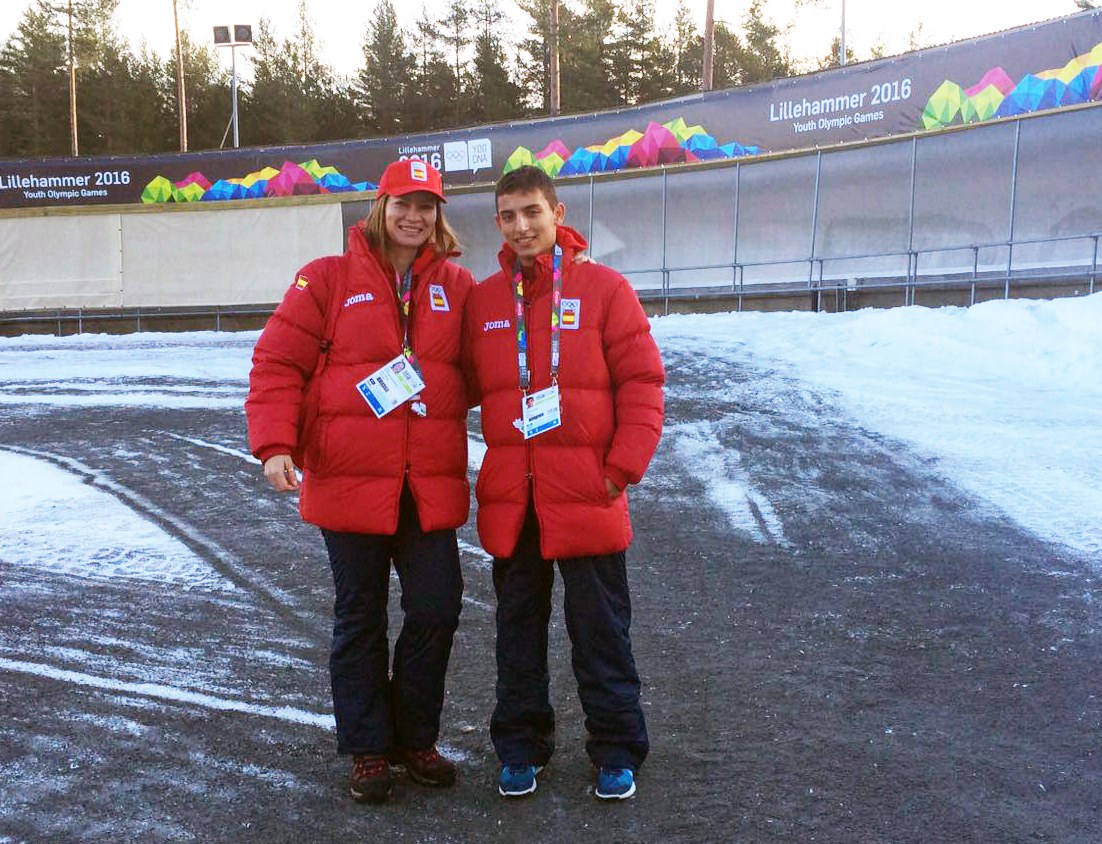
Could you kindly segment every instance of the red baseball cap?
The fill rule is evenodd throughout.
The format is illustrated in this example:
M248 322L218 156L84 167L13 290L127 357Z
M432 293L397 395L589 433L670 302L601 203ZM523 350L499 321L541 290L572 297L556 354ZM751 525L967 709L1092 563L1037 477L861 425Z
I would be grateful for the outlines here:
M429 163L419 159L408 159L390 164L384 171L377 188L377 196L387 195L396 197L419 191L429 192L445 202L441 173Z

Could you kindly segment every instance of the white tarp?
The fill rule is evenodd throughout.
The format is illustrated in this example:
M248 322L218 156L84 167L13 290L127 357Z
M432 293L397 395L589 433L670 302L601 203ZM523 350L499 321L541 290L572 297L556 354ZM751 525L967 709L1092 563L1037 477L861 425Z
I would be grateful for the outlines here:
M123 215L122 224L124 307L236 305L279 302L299 267L316 257L343 252L343 236L340 204L335 203L242 209L219 209Z
M9 218L0 219L0 311L61 308L110 308L122 305L123 292L120 214L88 214Z
M0 312L46 309L243 305L279 302L298 268L316 257L343 252L343 227L340 203L256 208L162 209L125 213L94 213L0 218Z

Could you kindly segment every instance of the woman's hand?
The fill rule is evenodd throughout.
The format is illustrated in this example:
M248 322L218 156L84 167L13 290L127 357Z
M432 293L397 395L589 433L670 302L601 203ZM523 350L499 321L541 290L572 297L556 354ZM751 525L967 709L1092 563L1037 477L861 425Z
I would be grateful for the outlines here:
M297 491L300 485L297 474L290 454L280 454L268 458L263 465L263 471L268 483L277 491L282 492Z

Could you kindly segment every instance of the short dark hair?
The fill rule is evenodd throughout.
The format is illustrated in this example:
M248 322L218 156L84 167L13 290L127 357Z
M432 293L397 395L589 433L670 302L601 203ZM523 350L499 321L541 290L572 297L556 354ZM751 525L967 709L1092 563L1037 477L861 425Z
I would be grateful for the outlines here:
M497 201L500 196L507 194L524 193L536 190L540 191L553 210L559 203L553 180L545 171L538 167L531 165L526 165L510 171L502 176L498 181L495 190L495 211L497 207Z

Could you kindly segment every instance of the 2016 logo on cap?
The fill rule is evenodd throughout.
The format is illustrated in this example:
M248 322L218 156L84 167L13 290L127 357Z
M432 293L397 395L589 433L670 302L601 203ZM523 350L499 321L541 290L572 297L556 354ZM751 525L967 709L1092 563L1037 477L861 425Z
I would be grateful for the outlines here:
M410 159L410 178L415 181L424 182L428 182L428 174L425 162L417 159Z

